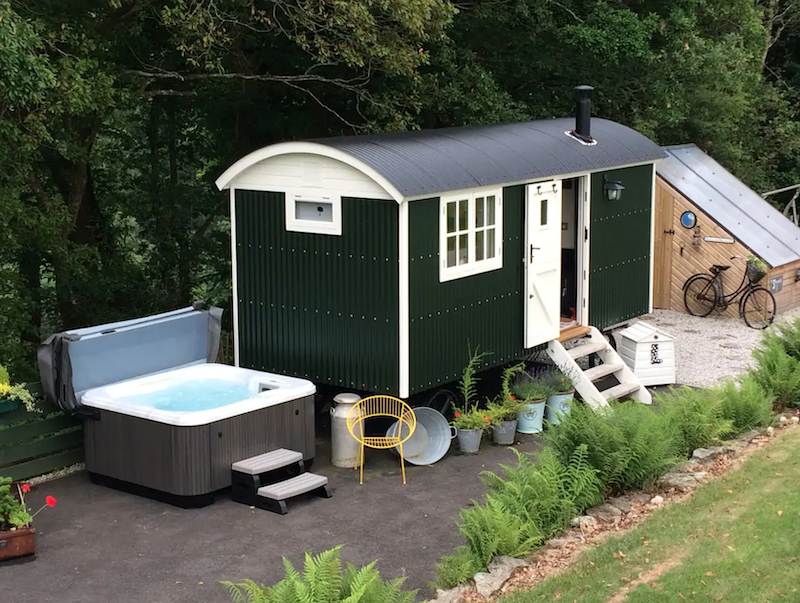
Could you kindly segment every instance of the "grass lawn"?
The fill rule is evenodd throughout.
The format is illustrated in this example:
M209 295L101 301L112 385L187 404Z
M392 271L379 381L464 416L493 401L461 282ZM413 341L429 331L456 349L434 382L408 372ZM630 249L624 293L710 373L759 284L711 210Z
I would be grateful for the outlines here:
M783 433L767 446L755 452L743 466L701 487L691 499L655 512L648 521L625 535L611 538L598 548L587 551L569 571L546 581L531 591L518 592L503 599L501 603L530 603L557 600L567 602L593 603L711 601L751 603L800 600L800 428Z

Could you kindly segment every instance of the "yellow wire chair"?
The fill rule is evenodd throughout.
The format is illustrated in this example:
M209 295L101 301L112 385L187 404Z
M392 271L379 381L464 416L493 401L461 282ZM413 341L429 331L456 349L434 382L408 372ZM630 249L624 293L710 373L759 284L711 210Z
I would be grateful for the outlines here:
M347 422L348 431L355 440L359 442L360 448L356 469L360 469L360 483L363 484L363 472L365 447L376 449L385 449L398 448L401 464L403 484L407 483L406 478L403 453L403 445L413 434L416 428L416 417L414 412L403 400L385 395L376 395L359 400L348 415ZM365 422L372 417L394 418L398 423L395 435L377 436L365 436Z

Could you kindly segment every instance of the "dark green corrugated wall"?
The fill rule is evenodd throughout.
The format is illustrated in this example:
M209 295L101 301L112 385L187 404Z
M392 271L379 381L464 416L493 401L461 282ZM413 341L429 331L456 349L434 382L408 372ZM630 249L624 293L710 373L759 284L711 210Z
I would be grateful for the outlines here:
M503 267L499 270L446 282L439 283L439 199L412 201L409 206L410 350L410 390L413 394L457 379L468 360L468 348L479 345L481 350L494 353L487 360L487 366L493 366L518 357L523 353L522 251L523 243L524 186L504 188L503 203Z
M287 232L285 226L284 194L236 190L236 209L238 309L240 364L245 367L308 378L313 382L376 392L399 393L398 306L398 207L394 201L342 198L342 236Z
M591 175L590 264L589 287L589 321L591 325L603 329L649 312L651 229L652 165L646 165ZM625 187L621 200L616 202L610 202L606 199L603 187L605 174L608 180L621 182Z

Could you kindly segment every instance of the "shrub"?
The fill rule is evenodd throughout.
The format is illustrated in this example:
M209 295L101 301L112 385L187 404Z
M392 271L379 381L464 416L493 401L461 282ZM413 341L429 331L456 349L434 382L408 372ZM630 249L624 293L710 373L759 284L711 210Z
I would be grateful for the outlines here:
M8 370L0 363L0 385L10 385L10 378Z
M786 352L785 340L772 336L766 336L761 346L752 351L757 363L756 369L751 369L748 373L764 390L774 396L776 404L780 406L796 406L800 400L800 360Z
M569 415L562 418L559 425L545 433L545 440L550 443L562 462L570 457L582 446L586 447L588 463L596 470L603 484L612 491L618 493L628 490L644 488L651 484L680 458L674 431L668 421L650 407L636 403L620 403L613 400L608 408L596 412L585 405L574 405Z
M242 583L222 582L227 588L234 603L341 603L357 601L363 603L412 603L416 595L416 591L401 591L404 578L382 581L374 561L366 566L358 568L349 563L343 573L340 558L341 545L312 557L311 553L306 553L303 576L296 570L288 560L284 558L285 578L272 587L260 585L251 580L246 580Z
M774 396L767 392L763 388L752 375L743 377L737 387L737 382L727 381L714 389L714 393L721 401L723 417L731 422L734 436L758 427L768 425L773 417L773 410Z
M586 447L579 447L568 459L568 463L562 463L551 450L545 450L535 456L516 452L518 461L516 466L503 466L503 477L488 471L481 474L489 490L485 504L474 504L460 513L461 523L459 528L468 543L437 563L437 587L446 588L471 578L476 572L484 570L493 557L501 555L522 556L567 525L574 516L602 499L602 486L596 470L589 465Z
M684 457L690 456L693 450L716 443L722 438L733 434L732 422L724 418L721 399L713 392L685 387L671 389L669 393L657 395L656 400L661 408L661 412L675 436L678 450Z
M765 332L762 340L764 344L768 344L773 341L780 344L789 355L800 360L800 316L790 322L786 322L775 325L774 330L770 332Z

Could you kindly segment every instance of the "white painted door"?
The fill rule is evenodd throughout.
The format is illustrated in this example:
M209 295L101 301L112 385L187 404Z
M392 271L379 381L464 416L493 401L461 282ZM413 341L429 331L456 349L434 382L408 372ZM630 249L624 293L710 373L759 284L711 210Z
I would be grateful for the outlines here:
M525 347L530 348L557 338L560 333L560 305L562 196L561 181L548 181L527 186L526 198L525 317Z

